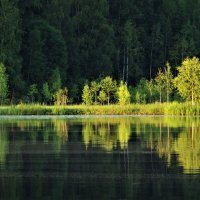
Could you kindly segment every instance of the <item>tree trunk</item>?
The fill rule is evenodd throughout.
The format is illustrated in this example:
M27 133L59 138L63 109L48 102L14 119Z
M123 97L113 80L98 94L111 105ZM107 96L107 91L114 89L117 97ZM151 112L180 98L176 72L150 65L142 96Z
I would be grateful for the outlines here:
M125 51L125 47L124 50L124 57L123 70L123 75L122 80L125 81L125 73L126 61L126 57L125 53L126 55Z
M95 90L95 106L97 103L97 92Z
M150 72L150 81L152 78L152 67L153 53L153 37L152 40L151 46L150 57L150 70L149 68Z
M169 91L167 89L167 103L169 103Z
M193 89L192 92L192 105L194 105L194 98Z
M160 88L160 104L162 101L162 90Z
M108 100L107 98L108 102L107 102L109 106L110 102L110 95L108 93Z
M127 64L126 73L126 82L128 85L128 81L129 69L129 60L128 47L127 48L127 52L126 59L127 57L126 62L127 60L126 66Z

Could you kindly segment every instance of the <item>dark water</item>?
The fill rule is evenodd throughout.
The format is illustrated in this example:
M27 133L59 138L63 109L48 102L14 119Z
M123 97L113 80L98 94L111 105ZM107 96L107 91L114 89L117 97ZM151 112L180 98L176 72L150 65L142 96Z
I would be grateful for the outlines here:
M134 199L138 200L157 199L200 199L200 118L161 117L117 117L59 118L55 117L50 119L40 117L40 119L33 117L24 118L6 118L4 117L0 119L0 199L48 200L53 199L75 199L80 200L101 199Z

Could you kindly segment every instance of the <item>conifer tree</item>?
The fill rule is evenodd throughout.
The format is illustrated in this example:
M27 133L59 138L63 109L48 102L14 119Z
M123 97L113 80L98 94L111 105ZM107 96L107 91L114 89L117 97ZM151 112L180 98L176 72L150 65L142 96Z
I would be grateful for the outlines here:
M6 73L6 70L3 64L1 62L0 64L0 104L4 103L6 98L8 94L8 77Z

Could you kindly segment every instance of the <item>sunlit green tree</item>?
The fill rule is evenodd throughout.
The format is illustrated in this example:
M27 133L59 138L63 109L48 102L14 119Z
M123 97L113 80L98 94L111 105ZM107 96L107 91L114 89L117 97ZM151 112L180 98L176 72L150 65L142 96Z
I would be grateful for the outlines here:
M93 103L92 100L92 96L90 88L88 84L85 84L84 89L83 87L82 100L85 105L91 105Z
M173 75L171 71L171 67L169 63L167 62L165 67L164 70L163 77L164 87L166 92L167 98L167 102L169 102L169 98L173 90L174 85L173 82Z
M200 99L200 62L198 58L196 57L191 58L193 59L187 58L182 62L182 65L177 68L179 73L178 72L178 76L176 77L174 82L181 96L185 98L186 100L191 101L192 101L192 104L199 101Z
M94 98L94 104L97 104L97 94L99 90L99 85L96 81L92 81L91 84L90 90L91 90L92 95Z
M153 79L149 80L151 81L147 80L146 81L146 86L149 93L149 102L151 103L152 102L152 98L154 89L154 86Z
M121 81L119 86L117 90L117 94L118 102L121 106L122 105L130 104L130 93L128 89L127 84L122 81Z
M102 105L106 102L107 98L107 96L105 92L101 90L99 94L98 99L101 105Z
M59 89L54 96L55 101L54 102L55 105L66 105L68 102L68 98L69 100L68 96L68 92L67 88L63 88L65 89Z
M162 95L164 87L164 81L165 79L164 74L161 69L159 69L156 78L155 76L156 87L158 88L160 99L159 100L161 104L162 101Z
M106 77L105 78L101 80L100 84L101 88L105 93L107 97L107 102L108 106L110 104L110 100L112 95L114 96L115 93L117 89L117 85L116 81L111 78L113 77L108 76Z

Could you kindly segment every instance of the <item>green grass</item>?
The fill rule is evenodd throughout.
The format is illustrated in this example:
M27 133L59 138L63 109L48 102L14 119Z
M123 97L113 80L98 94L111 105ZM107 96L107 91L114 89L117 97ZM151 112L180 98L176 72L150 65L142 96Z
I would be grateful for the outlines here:
M200 114L200 104L197 104L193 105L190 103L179 103L175 102L173 103L167 104L167 107L166 105L164 114L169 115L174 115L189 116L193 115L195 116L199 116Z
M200 105L192 105L188 103L174 103L168 103L170 104L165 103L161 104L157 103L153 104L132 104L124 106L117 105L99 106L101 105L93 106L78 105L58 106L51 106L35 104L23 104L8 106L0 106L0 115L200 115Z

